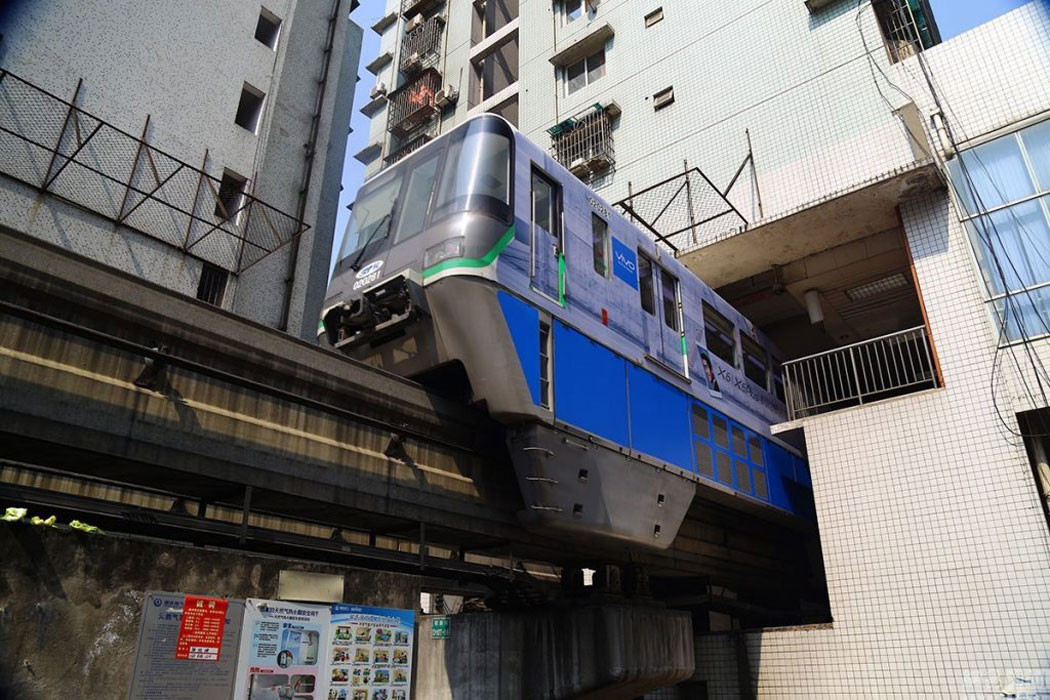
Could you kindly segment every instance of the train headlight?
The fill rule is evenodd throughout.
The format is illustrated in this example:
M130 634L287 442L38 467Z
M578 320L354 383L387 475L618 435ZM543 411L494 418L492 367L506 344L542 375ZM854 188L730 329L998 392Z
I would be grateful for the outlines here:
M464 242L464 237L456 237L444 241L427 249L424 255L423 268L429 268L445 260L463 256Z

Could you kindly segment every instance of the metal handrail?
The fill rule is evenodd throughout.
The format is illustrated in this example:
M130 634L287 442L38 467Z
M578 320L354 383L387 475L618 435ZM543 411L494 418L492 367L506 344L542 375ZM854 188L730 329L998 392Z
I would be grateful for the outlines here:
M783 367L788 414L791 420L903 395L939 386L939 378L926 326L919 326L786 362Z

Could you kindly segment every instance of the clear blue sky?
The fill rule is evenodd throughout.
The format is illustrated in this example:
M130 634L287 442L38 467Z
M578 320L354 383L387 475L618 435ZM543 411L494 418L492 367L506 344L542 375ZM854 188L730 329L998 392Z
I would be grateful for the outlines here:
M364 178L364 166L353 158L354 154L366 146L368 137L368 120L360 111L360 107L369 102L369 93L376 78L361 65L358 70L360 80L357 85L351 122L352 131L348 139L347 152L342 181L342 189L331 266L333 267L342 239L349 213L345 206L353 201L357 190ZM1030 0L930 0L943 40L947 40L1024 4ZM369 28L383 15L386 0L363 0L351 18L365 29L362 53L362 64L369 62L378 54L379 36ZM1037 0L1041 2L1050 2L1050 0Z

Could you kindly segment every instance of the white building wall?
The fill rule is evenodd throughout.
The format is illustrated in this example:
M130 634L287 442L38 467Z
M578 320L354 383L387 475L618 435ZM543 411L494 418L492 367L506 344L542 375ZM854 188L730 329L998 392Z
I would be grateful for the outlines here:
M193 1L157 4L123 0L96 2L65 0L44 3L14 0L4 7L0 66L68 101L72 100L78 79L84 79L77 103L82 109L139 138L149 114L146 142L218 178L226 167L249 179L249 192L281 210L295 216L306 142L331 2L268 1L265 7L283 20L276 51L254 39L261 3ZM172 246L125 228L3 177L0 181L0 222L188 295L196 293L202 262ZM287 329L301 335L303 307L318 296L315 262L328 259L335 204L321 179L332 174L331 158L341 166L355 70L360 49L360 31L348 21L349 3L344 1L337 26L335 50L313 172L312 195L303 218L312 227L302 241L293 300L295 324ZM288 269L289 247L229 283L223 306L268 325L277 325ZM266 95L258 128L254 134L233 123L245 81ZM313 89L300 106L278 98L298 82ZM289 38L296 34L312 37L316 52L290 46ZM279 153L286 142L294 144L293 155ZM317 323L307 323L311 336ZM237 284L248 288L238 295Z

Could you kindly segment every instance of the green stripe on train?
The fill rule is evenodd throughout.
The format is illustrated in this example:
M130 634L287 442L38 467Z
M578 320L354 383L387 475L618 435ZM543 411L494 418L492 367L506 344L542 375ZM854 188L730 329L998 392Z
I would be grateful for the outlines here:
M479 258L473 258L461 257L448 259L423 270L422 277L425 279L450 269L461 268L483 268L493 263L498 256L509 244L514 238L515 230L513 224L491 249Z

